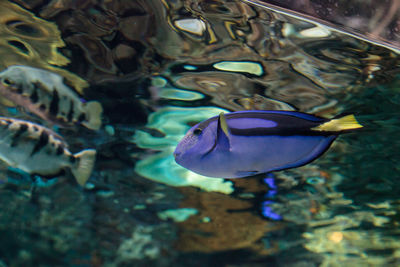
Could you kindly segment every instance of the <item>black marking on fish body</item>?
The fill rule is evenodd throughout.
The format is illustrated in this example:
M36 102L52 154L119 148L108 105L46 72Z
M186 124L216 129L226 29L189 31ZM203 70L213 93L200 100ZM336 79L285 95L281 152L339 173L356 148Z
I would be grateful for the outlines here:
M59 97L58 93L56 89L53 89L52 101L51 99L49 110L50 114L54 115L55 116L57 115L59 108Z
M37 89L38 91L38 88L34 82L33 87L33 91L31 95L30 94L30 99L32 103L37 103L39 99Z
M20 85L16 87L16 93L21 94L23 94L24 91L21 85Z
M64 151L64 147L60 144L57 148L56 153L56 155L62 155Z
M33 127L34 131L38 131L40 129L35 125L33 125Z
M12 140L10 145L11 147L15 147L17 144L21 135L28 130L28 125L24 124L20 124L20 126L19 128L16 132L12 137Z
M73 163L77 160L76 159L74 155L70 155L69 157L69 161L72 163Z
M248 111L246 112L236 112L224 114L227 119L253 118L269 120L276 121L284 121L285 119L290 120L296 119L315 122L318 123L329 121L328 120L320 117L309 114L294 111L292 112L287 111L286 113L281 113L278 111L273 112L275 111L256 112ZM304 118L306 117L311 117L309 118Z
M229 128L232 135L241 136L292 136L296 135L307 136L328 136L337 134L339 133L324 131L314 131L309 128L298 127L288 128L280 128L278 124L278 126L269 128L265 128L261 127L244 129L233 128Z
M73 120L72 119L74 114L74 103L71 99L70 101L70 107L67 117L67 119L69 122Z
M37 80L38 81L33 82L33 85L39 89L44 91L48 91L45 85L41 82Z
M42 104L39 106L40 110L44 110L42 111L46 110L46 108L45 104Z
M31 153L31 157L32 156L36 153L38 153L41 149L47 145L49 140L49 136L47 132L46 131L42 131L39 138L38 142L35 145Z
M86 116L85 113L81 113L78 118L78 122L82 122L86 120Z
M242 119L261 119L275 122L277 125L273 127L258 127L242 129L240 128L228 127L232 135L243 136L265 136L269 135L286 136L296 135L327 136L334 134L333 132L325 132L310 130L315 127L330 120L314 116L315 120L314 121L291 114L274 113L248 112L244 112L242 113L230 113L224 114L229 125L229 120ZM212 122L218 120L218 117L215 117L201 123L200 123L198 127L204 129ZM307 116L313 116L312 114Z
M54 174L48 174L34 173L30 174L32 175L36 175L46 179L50 179L55 178L60 176L65 175L66 172L65 169L59 169L61 170L57 170Z

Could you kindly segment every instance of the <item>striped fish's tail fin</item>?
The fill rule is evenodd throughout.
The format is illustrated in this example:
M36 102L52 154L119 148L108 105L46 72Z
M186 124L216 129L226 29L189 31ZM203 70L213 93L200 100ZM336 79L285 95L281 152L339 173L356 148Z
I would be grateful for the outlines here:
M96 155L96 150L92 149L87 149L75 154L74 157L75 157L77 161L77 165L71 167L71 171L79 185L84 186L89 178L93 169L94 164Z
M333 119L320 125L316 127L312 128L312 130L317 131L335 132L339 132L349 130L358 129L363 127L356 119L354 115L347 115L337 119Z
M86 103L85 108L87 117L87 121L82 122L82 124L86 126L88 128L93 130L97 130L101 127L102 121L102 115L103 109L100 103L96 101L91 101Z

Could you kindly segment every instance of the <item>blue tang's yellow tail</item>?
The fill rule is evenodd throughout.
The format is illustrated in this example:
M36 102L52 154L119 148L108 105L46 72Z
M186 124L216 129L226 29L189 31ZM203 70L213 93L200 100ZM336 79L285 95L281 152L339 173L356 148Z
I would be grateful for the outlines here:
M311 129L317 131L338 132L356 129L364 127L356 120L356 119L354 115L347 115L337 119L333 119L320 125L316 127L315 127Z

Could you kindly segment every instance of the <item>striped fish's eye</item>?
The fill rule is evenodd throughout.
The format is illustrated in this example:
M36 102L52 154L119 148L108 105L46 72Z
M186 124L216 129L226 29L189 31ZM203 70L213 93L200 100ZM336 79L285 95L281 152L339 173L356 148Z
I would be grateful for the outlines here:
M3 84L7 86L10 86L14 84L15 83L11 80L7 78L4 78L1 80L2 84Z
M193 132L193 134L197 136L201 134L202 133L202 129L200 128L196 128Z

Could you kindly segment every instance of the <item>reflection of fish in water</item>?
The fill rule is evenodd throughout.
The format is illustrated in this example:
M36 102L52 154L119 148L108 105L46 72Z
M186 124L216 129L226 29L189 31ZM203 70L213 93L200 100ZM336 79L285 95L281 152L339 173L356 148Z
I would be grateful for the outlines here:
M242 111L225 114L221 113L218 117L211 118L192 127L178 145L174 153L176 162L182 166L199 174L210 177L233 178L245 177L268 172L301 166L310 162L315 159L328 149L330 145L339 134L362 127L351 114L340 118L330 120L303 113L290 111Z
M80 185L84 185L90 176L95 160L96 151L92 149L84 150L76 154L72 154L67 148L67 144L56 134L50 130L39 125L26 121L9 118L0 117L0 159L4 161L11 166L22 170L33 175L39 175L48 178L54 177L63 173L66 169L70 169L74 177Z
M276 203L270 199L276 198L275 197L277 193L277 187L275 183L275 177L272 173L268 173L266 177L263 179L265 184L268 186L268 191L265 195L265 199L262 203L261 208L261 213L263 217L268 218L274 220L281 220L282 216L277 213L272 209L270 205Z
M75 92L63 83L63 77L57 74L44 70L26 66L12 66L0 73L0 94L9 100L35 114L43 119L53 122L57 124L67 126L79 123L90 129L98 130L101 127L101 121L102 108L99 102L93 101L84 103Z

